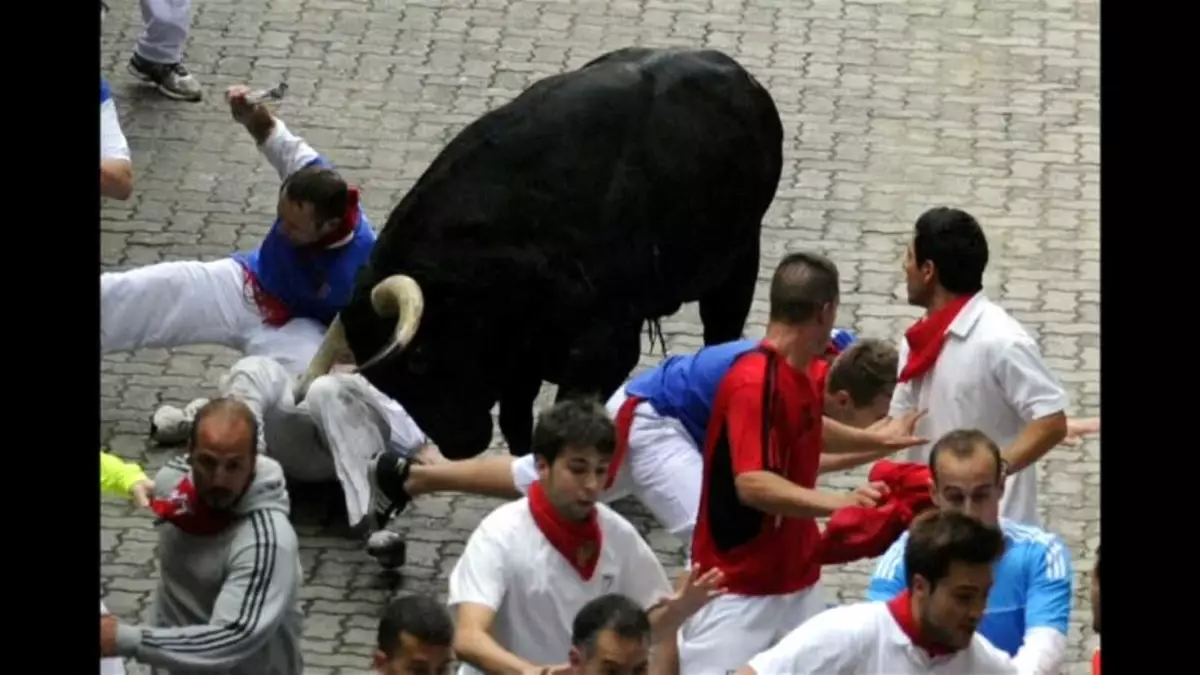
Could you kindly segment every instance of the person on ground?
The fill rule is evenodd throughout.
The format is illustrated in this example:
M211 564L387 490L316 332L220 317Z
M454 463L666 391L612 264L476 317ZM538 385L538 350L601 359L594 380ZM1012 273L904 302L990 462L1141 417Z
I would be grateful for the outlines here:
M453 619L445 606L429 596L411 595L393 599L385 609L377 630L377 644L373 662L375 672L379 675L448 675L453 658L452 646L454 631Z
M101 657L125 657L177 675L217 671L229 675L304 675L300 643L303 626L298 594L302 576L297 537L289 519L289 501L280 464L256 452L257 420L250 409L237 400L214 399L198 412L186 455L172 459L155 475L152 509L160 519L158 550L160 576L155 595L152 620L147 624L125 624L109 614L100 618Z
M100 455L100 488L102 494L129 498L140 507L148 509L153 493L153 484L137 464L126 462L117 456L101 450ZM125 675L124 661L120 657L111 656L100 660L100 675ZM100 612L102 618L110 613L101 601Z
M1005 544L1004 553L994 568L994 581L978 631L995 646L1009 654L1024 675L1053 675L1059 672L1065 657L1072 600L1073 567L1070 550L1059 537L1040 528L1011 521L999 515L1004 488L1000 447L979 430L957 430L945 435L934 444L928 461L933 480L931 491L934 505L939 510L960 512L1001 530ZM867 590L867 600L887 602L905 592L909 577L905 565L906 533L880 558Z
M988 242L976 218L958 209L939 207L928 210L917 219L903 265L909 303L925 309L925 316L908 329L900 346L900 371L890 410L891 417L899 417L922 409L930 412L917 431L934 440L956 429L979 429L1002 448L1002 470L1007 482L1001 511L1005 518L1023 524L1038 525L1036 462L1067 437L1067 394L1045 363L1035 340L1010 314L987 298L983 291L983 276L989 260ZM908 449L907 460L920 463L928 461L928 445Z
M998 529L955 511L931 510L913 522L905 547L906 584L909 589L888 602L874 601L834 607L795 628L774 647L752 658L736 672L740 675L1015 675L1020 672L1007 655L977 631L993 579L993 566L1004 550L1004 538Z
M419 461L430 466L446 461L403 408L357 373L343 372L351 366L341 364L312 383L304 400L297 404L294 397L294 376L277 361L263 356L250 356L239 359L221 379L218 394L244 402L260 421L260 450L279 462L288 479L306 483L338 482L342 490L349 527L370 532L368 551L388 569L402 565L406 548L402 537L383 529L397 509L378 487L397 476L396 459ZM209 402L201 397L181 409L168 405L160 407L154 414L155 439L161 443L174 442L191 431L195 411Z
M691 550L692 559L701 570L719 569L724 573L728 592L709 603L684 624L678 645L680 672L691 674L723 673L736 669L756 653L770 647L789 630L827 607L820 585L822 554L821 534L815 519L855 505L874 506L882 498L881 485L871 484L843 493L816 490L822 453L872 453L875 459L925 441L911 435L911 427L920 416L916 413L881 432L854 429L823 416L823 364L817 357L825 351L840 300L838 268L824 256L812 253L794 253L784 258L775 271L770 287L769 318L765 340L733 362L718 384L706 433L700 498Z
M614 426L602 406L591 400L565 400L542 412L534 426L532 447L541 474L526 498L503 505L486 516L470 537L450 576L448 603L457 613L455 650L462 664L460 675L483 673L526 674L561 671L572 644L572 622L588 602L607 593L624 594L648 612L655 642L673 640L681 622L721 592L721 572L715 569L702 575L694 570L679 592L675 592L654 552L631 523L598 500L616 445Z
M324 331L352 294L357 272L369 255L376 238L359 205L358 194L310 145L295 135L262 104L250 105L245 102L246 86L232 87L227 95L233 118L246 127L261 151L282 179L276 220L259 248L214 261L172 261L101 275L101 345L103 353L207 343L224 345L249 355L272 356L292 373L302 373L324 338Z
M131 155L129 145L120 125L119 116L108 81L101 77L100 86L100 193L102 197L120 200L129 200L133 190L133 179Z

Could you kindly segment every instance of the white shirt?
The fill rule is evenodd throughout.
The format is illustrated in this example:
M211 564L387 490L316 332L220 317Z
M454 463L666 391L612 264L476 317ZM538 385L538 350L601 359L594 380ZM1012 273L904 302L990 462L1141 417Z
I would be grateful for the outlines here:
M100 103L100 159L120 159L128 161L131 157L128 143L122 131L117 110L114 102L111 98Z
M830 609L803 623L772 648L754 657L749 664L757 675L1012 675L1018 672L1007 655L976 632L969 647L953 654L933 658L913 644L897 623L884 602L868 602L841 606Z
M604 504L596 504L602 537L600 556L593 576L586 582L546 538L534 522L527 498L500 506L487 516L472 534L449 579L448 603L452 608L462 603L480 604L495 610L491 635L504 649L536 665L551 665L566 662L570 648L571 628L577 612L588 602L607 593L621 593L647 609L672 596L674 591L657 557L631 523ZM463 663L458 675L482 675L481 671Z
M959 429L978 429L990 437L1004 451L1013 443L1028 423L1066 410L1068 399L1062 386L1043 361L1037 344L1021 325L1004 310L980 293L965 305L948 330L948 338L934 366L922 376L896 386L889 413L895 418L915 409L928 410L928 415L918 423L916 433L931 440L930 444L909 449L906 453L909 462L927 463L932 443L947 433ZM1025 524L1038 525L1036 466L1032 465L1008 479L1000 511L1005 518ZM901 372L908 359L909 347L903 338L899 348L899 363Z

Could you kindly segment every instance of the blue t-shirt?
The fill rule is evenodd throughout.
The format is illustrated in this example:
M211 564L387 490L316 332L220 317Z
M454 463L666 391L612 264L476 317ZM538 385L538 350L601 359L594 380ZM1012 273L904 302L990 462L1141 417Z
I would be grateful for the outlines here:
M100 82L100 103L103 104L104 102L112 99L111 90L109 85L105 79L101 77Z
M235 253L233 257L256 276L262 288L285 306L292 318L309 318L328 326L351 298L359 269L367 262L375 241L375 235L365 214L360 210L359 219L351 240L339 247L317 251L293 245L280 230L278 217L261 245L252 251ZM333 168L324 157L319 157L306 165Z
M670 356L656 367L631 380L624 388L627 394L647 400L659 415L675 419L682 424L699 447L703 447L714 399L721 380L737 358L761 344L759 340L744 339L706 347L692 354ZM855 342L856 338L853 332L835 328L831 334L831 347L839 352Z
M986 610L978 631L998 648L1015 657L1029 629L1041 627L1054 629L1067 636L1071 606L1073 573L1070 552L1059 537L1039 528L1002 519L1001 526L1007 548L994 570L994 582L988 598ZM904 555L908 535L906 531L881 558L867 588L867 600L872 601L888 601L906 589Z

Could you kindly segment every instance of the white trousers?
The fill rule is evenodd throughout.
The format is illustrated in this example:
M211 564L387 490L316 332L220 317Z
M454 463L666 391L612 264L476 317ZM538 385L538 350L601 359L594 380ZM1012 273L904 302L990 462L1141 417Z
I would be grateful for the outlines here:
M801 624L826 609L822 586L819 582L809 588L780 596L745 596L729 594L715 598L683 624L677 638L679 650L679 673L689 675L724 675L735 672L759 653L770 648Z
M635 407L626 457L611 488L602 495L602 501L610 502L630 494L639 499L666 530L677 536L690 546L700 499L703 476L703 455L684 426L676 419L659 415L649 403L644 402ZM515 460L512 466L513 478L518 491L525 492L538 477L534 457L530 454ZM609 414L614 418L628 397L623 386L605 404Z
M303 372L323 340L325 327L311 319L297 318L279 327L264 325L262 315L245 289L243 268L232 257L210 262L189 261L167 262L101 275L101 347L103 353L151 348L169 348L192 344L218 344L238 350L248 355L268 356L278 361L291 373L297 375Z
M137 40L135 52L144 59L155 63L172 64L180 62L189 34L191 15L191 0L140 0L141 11L144 27Z
M266 357L252 356L238 360L220 383L221 394L243 400L259 418L262 443L268 455L279 461L288 477L300 481L315 482L337 480L342 486L350 526L355 526L368 514L370 506L370 485L368 473L371 460L386 449L395 449L407 457L412 455L426 442L426 436L399 404L375 388L359 375L337 374L321 376L312 383L304 400L298 406L293 399L293 376L276 361Z
M99 667L100 675L126 675L126 671L123 659L116 657L100 658ZM102 601L100 604L100 614L103 616L109 613Z

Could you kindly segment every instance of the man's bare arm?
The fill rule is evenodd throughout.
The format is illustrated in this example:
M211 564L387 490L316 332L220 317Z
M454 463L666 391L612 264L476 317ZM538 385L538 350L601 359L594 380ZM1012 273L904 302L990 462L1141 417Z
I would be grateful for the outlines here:
M1038 461L1067 437L1067 419L1065 414L1060 412L1033 421L1027 424L1016 440L1003 454L1003 458L1008 464L1010 474L1018 472Z
M849 470L868 464L888 456L894 452L890 449L853 453L823 453L820 457L818 470L820 474Z
M133 181L132 166L129 160L117 158L100 160L100 192L103 197L125 201L131 197L133 189Z
M742 503L767 513L794 518L808 518L828 516L834 511L857 503L851 496L827 493L801 487L772 472L764 471L752 471L736 475L735 486L739 499Z
M495 612L487 606L471 603L464 603L458 606L454 645L454 649L459 659L485 672L497 675L525 675L539 672L542 668L528 662L505 650L490 634Z

